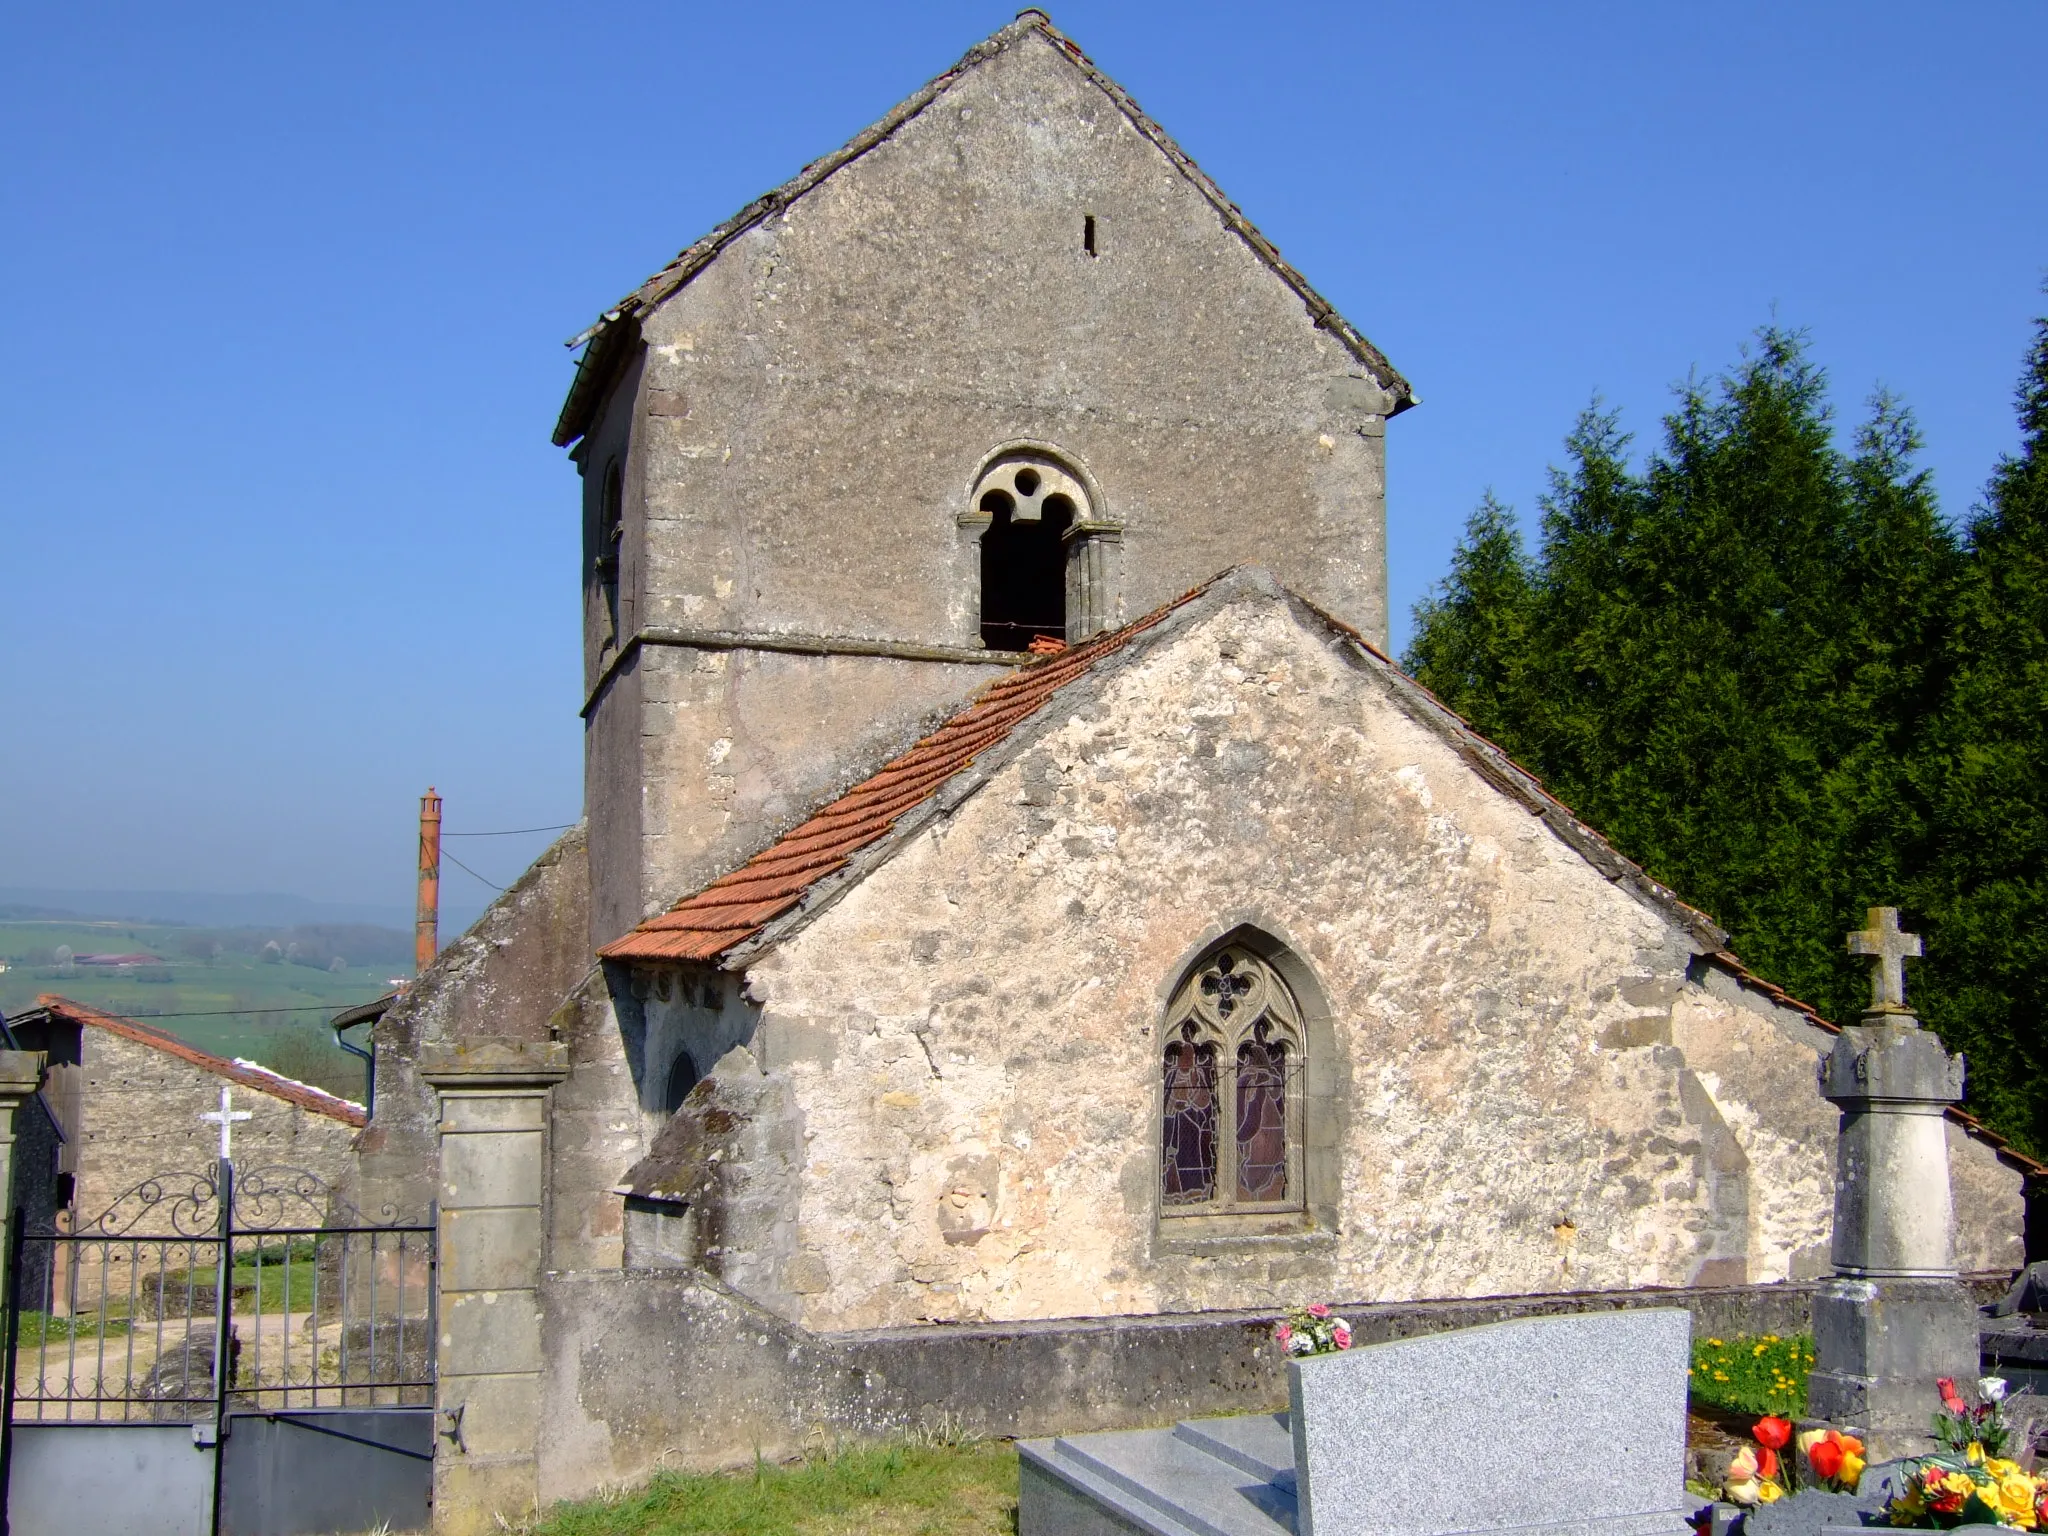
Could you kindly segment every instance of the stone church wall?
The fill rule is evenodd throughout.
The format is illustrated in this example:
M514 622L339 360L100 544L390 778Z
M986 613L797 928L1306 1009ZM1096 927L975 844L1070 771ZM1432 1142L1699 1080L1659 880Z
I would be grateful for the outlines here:
M646 320L639 372L620 379L579 453L587 530L594 530L609 465L624 469L622 625L646 632L856 637L925 646L978 649L978 527L961 524L978 467L1002 447L1032 442L1058 449L1100 494L1092 518L1121 527L1122 575L1110 616L1134 617L1238 561L1260 559L1296 589L1383 641L1387 624L1383 515L1385 415L1396 402L1155 145L1043 34L1027 28L894 133L728 246ZM635 684L600 696L591 709L589 796L599 943L743 857L997 672L988 666L644 647ZM605 663L598 586L586 583L586 683L595 689ZM1083 248L1084 219L1094 220L1096 255Z
M781 1201L782 1273L728 1276L762 1304L814 1329L1192 1310L1329 1296L1369 1301L1757 1280L1818 1272L1828 1229L1833 1118L1813 1086L1814 1041L1713 982L1683 928L1598 872L1278 600L1245 599L1218 610L1055 703L1055 720L960 805L749 970L746 993L763 1010L754 1050L722 1074L790 1094L802 1141L776 1191L754 1185L749 1202ZM1182 1239L1158 1211L1158 1028L1166 999L1199 952L1237 924L1252 924L1297 954L1329 1005L1336 1050L1312 1117L1337 1161L1341 1207L1314 1231L1231 1239ZM1995 1256L2018 1227L2019 1178L1976 1149L1960 1161L1985 1187L1964 1252ZM727 1087L713 1083L691 1105L716 1108ZM963 1231L947 1206L985 1213Z

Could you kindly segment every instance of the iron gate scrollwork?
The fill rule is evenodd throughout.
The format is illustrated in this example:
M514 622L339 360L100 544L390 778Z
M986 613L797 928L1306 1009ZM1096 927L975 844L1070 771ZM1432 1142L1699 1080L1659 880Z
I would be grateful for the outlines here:
M381 1410L380 1425L392 1423L392 1409L431 1413L434 1395L435 1225L400 1222L389 1208L368 1219L309 1169L277 1165L241 1170L224 1160L209 1172L161 1175L142 1181L74 1230L35 1230L15 1211L7 1272L5 1416L0 1418L0 1480L22 1475L15 1446L23 1427L191 1425L193 1442L214 1455L213 1529L221 1529L224 1451L237 1416L260 1416L268 1433L284 1422L360 1447L373 1442L335 1428L337 1410ZM432 1442L426 1450L372 1446L428 1465L419 1473L422 1508ZM0 1493L15 1508L12 1486Z

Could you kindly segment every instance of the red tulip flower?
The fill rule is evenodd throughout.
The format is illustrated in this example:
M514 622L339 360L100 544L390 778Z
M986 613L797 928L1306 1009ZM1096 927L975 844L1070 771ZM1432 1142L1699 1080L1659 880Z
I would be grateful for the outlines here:
M1808 1451L1808 1459L1815 1473L1823 1479L1831 1481L1839 1477L1846 1449L1837 1439L1823 1439L1814 1443Z
M1938 1379L1937 1385L1943 1405L1950 1413L1961 1414L1967 1412L1967 1406L1958 1393L1954 1378L1943 1377Z
M1792 1434L1792 1425L1788 1420L1774 1416L1766 1416L1758 1421L1753 1428L1754 1437L1761 1446L1774 1451L1787 1446Z
M1759 1455L1758 1472L1760 1478L1767 1481L1775 1479L1779 1470L1778 1457L1775 1450L1765 1446Z

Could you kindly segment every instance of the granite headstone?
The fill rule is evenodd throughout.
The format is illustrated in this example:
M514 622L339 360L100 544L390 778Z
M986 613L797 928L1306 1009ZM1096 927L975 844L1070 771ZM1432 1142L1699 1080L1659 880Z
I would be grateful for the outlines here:
M1529 1536L1687 1536L1683 1485L1689 1315L1678 1309L1541 1317L1385 1344L1290 1363L1291 1412L1189 1421L1168 1430L1109 1432L1020 1443L1020 1531L1022 1536L1448 1536L1511 1530Z
M1294 1361L1290 1365L1290 1423L1294 1441L1300 1536L1444 1536L1509 1528L1532 1532L1601 1532L1616 1536L1673 1536L1685 1529L1684 1459L1690 1316L1680 1309L1648 1309L1522 1319Z

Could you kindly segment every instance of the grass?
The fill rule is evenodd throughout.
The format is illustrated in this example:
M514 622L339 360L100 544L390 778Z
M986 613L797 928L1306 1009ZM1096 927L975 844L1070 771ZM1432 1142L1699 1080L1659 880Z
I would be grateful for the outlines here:
M67 1317L24 1311L19 1318L19 1347L25 1350L39 1348L45 1344L56 1345L75 1338L88 1343L96 1342L101 1336L112 1338L125 1336L131 1328L127 1318L108 1318L103 1329L98 1315Z
M761 1465L747 1472L698 1475L662 1472L646 1485L607 1499L557 1506L533 1528L534 1536L1015 1536L1018 1479L1016 1452L1008 1442L978 1442L962 1445L903 1444L845 1450L790 1466Z
M1773 1335L1694 1339L1689 1377L1690 1396L1696 1404L1733 1413L1795 1417L1805 1412L1808 1375L1815 1359L1812 1336L1803 1334L1787 1338Z

